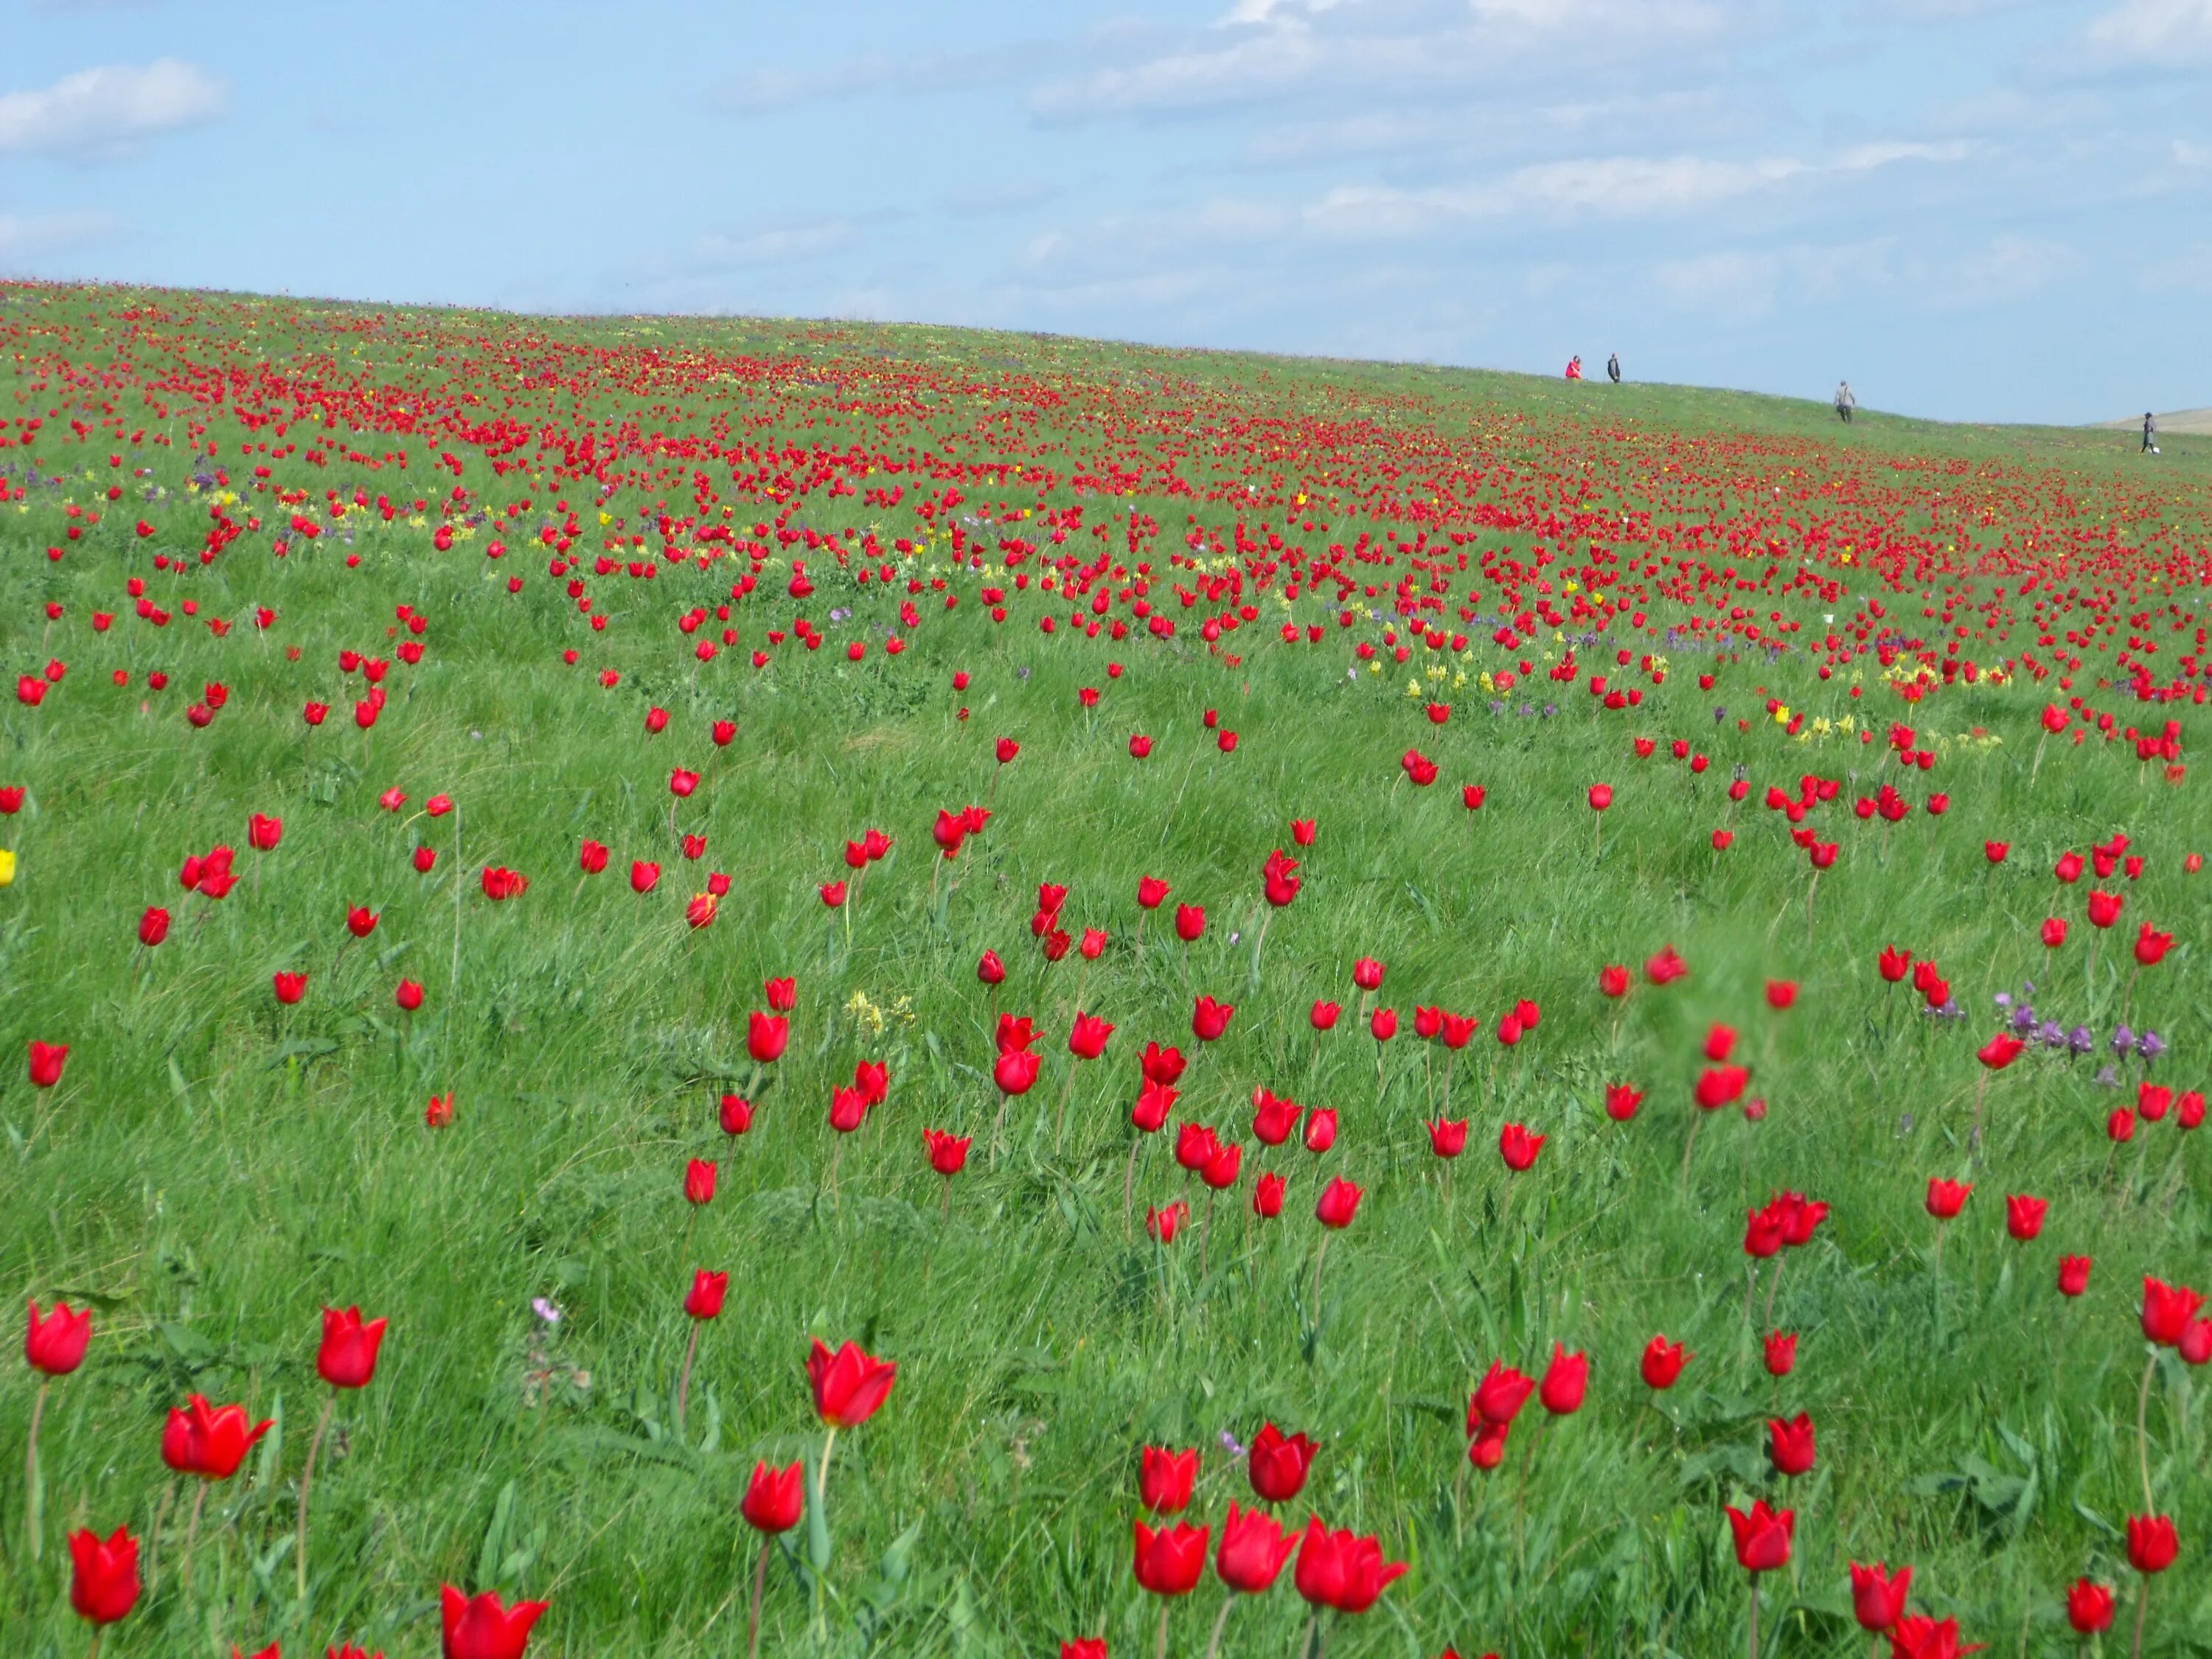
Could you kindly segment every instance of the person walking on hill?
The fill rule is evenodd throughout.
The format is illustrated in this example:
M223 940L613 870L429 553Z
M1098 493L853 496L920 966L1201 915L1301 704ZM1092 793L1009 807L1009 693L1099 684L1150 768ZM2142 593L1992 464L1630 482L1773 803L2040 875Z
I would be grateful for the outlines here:
M2141 453L2157 454L2160 453L2156 443L2156 425L2154 413L2147 411L2143 418Z
M1616 386L1621 382L1622 374L1618 354L1616 350L1609 356L1607 369L1610 381Z
M1856 399L1846 380L1839 384L1834 395L1834 406L1840 420L1846 424L1850 423Z

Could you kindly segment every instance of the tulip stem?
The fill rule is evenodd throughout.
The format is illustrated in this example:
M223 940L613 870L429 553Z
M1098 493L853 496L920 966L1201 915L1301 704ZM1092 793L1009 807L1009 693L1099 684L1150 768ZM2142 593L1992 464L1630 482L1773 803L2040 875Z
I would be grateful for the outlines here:
M2139 1467L2144 1492L2146 1513L2155 1513L2148 1458L2147 1416L2149 1394L2157 1364L2157 1351L2153 1347L2147 1360L2139 1390L2137 1426Z
M1759 1645L1759 1584L1756 1574L1752 1576L1748 1628L1748 1650L1750 1659L1758 1659Z
M295 1553L297 1599L304 1603L307 1591L307 1533L312 1481L319 1447L334 1411L335 1393L327 1397L307 1452L301 1480Z
M102 1627L95 1626L93 1632L91 1641L87 1650L87 1659L98 1659L103 1632Z
M748 1659L757 1659L760 1615L770 1545L769 1535L763 1534L753 1587L748 1626Z
M1704 1118L1704 1112L1700 1108L1692 1120L1691 1131L1686 1138L1680 1180L1681 1191L1686 1197L1694 1144Z
M1320 1298L1322 1267L1330 1236L1329 1231L1324 1231L1316 1255L1310 1301L1313 1313L1315 1332L1317 1339L1321 1323Z
M193 1558L197 1533L209 1484L203 1479L198 1484L189 1519L184 1558L181 1569L184 1594L189 1598L191 1588Z
M1206 1653L1206 1659L1217 1659L1227 1620L1237 1599L1237 1594L1232 1591L1225 1599L1215 1622Z
M149 1565L146 1577L146 1595L150 1603L158 1588L159 1551L164 1525L175 1493L175 1482L173 1476L164 1484L162 1497L148 1537L149 1551Z
M2149 1575L2144 1575L2142 1579L2131 1648L2131 1659L2141 1659L2150 1581Z
M51 1382L43 1376L35 1399L30 1422L26 1457L26 1521L27 1549L30 1560L35 1564L41 1558L44 1494L38 1458L39 1430Z
M1775 1267L1764 1306L1762 1323L1765 1328L1771 1329L1773 1310L1784 1267L1787 1258L1785 1250L1777 1253Z
M1124 1231L1126 1242L1133 1243L1133 1172L1139 1152L1143 1144L1143 1135L1141 1132L1133 1139L1125 1173Z
M688 1394L702 1321L695 1319L690 1322L691 1328L680 1377L677 1401L676 1425L679 1441L684 1438L688 1412Z

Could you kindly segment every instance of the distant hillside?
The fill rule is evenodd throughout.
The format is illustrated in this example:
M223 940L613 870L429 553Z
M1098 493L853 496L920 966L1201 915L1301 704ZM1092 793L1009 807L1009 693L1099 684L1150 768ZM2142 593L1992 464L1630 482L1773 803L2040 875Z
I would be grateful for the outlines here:
M2156 417L2157 428L2160 434L2212 434L2212 406L2159 414ZM2141 416L2136 416L2099 423L2103 428L2140 428Z

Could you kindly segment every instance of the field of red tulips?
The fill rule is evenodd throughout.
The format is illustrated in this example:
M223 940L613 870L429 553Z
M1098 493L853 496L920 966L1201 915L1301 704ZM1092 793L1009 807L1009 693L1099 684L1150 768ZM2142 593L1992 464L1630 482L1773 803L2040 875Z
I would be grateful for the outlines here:
M0 757L0 1007L22 1067L0 1080L0 1271L26 1363L0 1366L0 1650L36 1656L813 1656L1899 1655L2212 1652L2212 1328L2203 848L2212 837L2192 752L2212 681L2212 450L2176 441L2155 465L2092 435L1832 422L1774 400L897 327L406 312L157 291L0 286L0 631L11 689Z

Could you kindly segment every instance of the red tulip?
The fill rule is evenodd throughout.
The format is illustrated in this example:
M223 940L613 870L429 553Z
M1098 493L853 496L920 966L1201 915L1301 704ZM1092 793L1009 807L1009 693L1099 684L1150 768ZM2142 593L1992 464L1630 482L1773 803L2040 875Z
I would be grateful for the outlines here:
M234 1475L247 1453L273 1424L266 1420L251 1427L242 1405L212 1407L204 1395L190 1395L186 1407L171 1410L162 1437L161 1449L163 1460L173 1470L212 1480L228 1480Z
M688 1202L696 1206L710 1203L714 1194L718 1167L714 1161L696 1159L688 1160L684 1183L684 1195Z
M1179 1522L1155 1532L1140 1519L1133 1522L1134 1575L1141 1589L1164 1597L1182 1596L1194 1589L1203 1575L1211 1528Z
M1730 1506L1727 1507L1737 1560L1743 1568L1755 1573L1776 1570L1786 1565L1790 1558L1795 1516L1791 1510L1775 1511L1762 1499L1757 1499L1747 1514Z
M387 1322L384 1318L364 1322L356 1306L341 1310L325 1307L323 1311L323 1333L317 1360L318 1375L333 1388L352 1389L365 1388L373 1379Z
M1588 802L1592 810L1601 812L1608 809L1613 800L1613 793L1611 786L1601 783L1590 786L1588 791Z
M2080 1255L2065 1255L2061 1257L2058 1271L2058 1287L2062 1294L2073 1298L2085 1293L2092 1267L2092 1258Z
M1284 1176L1271 1171L1263 1171L1256 1179L1252 1202L1253 1214L1263 1219L1272 1219L1279 1216L1285 1201L1285 1182Z
M1319 1445L1303 1432L1285 1437L1271 1420L1255 1435L1248 1455L1248 1476L1255 1493L1269 1503L1285 1503L1295 1498L1304 1484Z
M1577 1413L1583 1402L1588 1383L1588 1363L1586 1354L1579 1352L1570 1354L1556 1341L1553 1358L1539 1387L1539 1400L1547 1411L1558 1417Z
M890 1392L896 1376L896 1364L872 1358L853 1342L848 1340L834 1353L817 1338L814 1340L806 1368L817 1414L833 1428L855 1428L879 1408Z
M1326 1031L1333 1029L1341 1014L1341 1005L1333 1001L1317 999L1312 1005L1310 1013L1310 1023L1316 1031Z
M1631 981L1628 971L1625 967L1609 963L1601 969L1598 983L1601 994L1610 999L1619 999L1626 996L1630 989Z
M1328 1607L1342 1613L1358 1613L1370 1607L1384 1589L1407 1571L1407 1563L1385 1564L1377 1539L1358 1536L1347 1530L1330 1533L1316 1516L1310 1519L1301 1541L1293 1580L1301 1596L1316 1607Z
M1468 1423L1468 1433L1473 1434L1480 1422L1503 1426L1510 1424L1536 1386L1534 1381L1500 1361L1494 1361L1471 1397Z
M69 1045L52 1045L33 1039L27 1044L29 1080L33 1088L50 1088L56 1085L61 1078L70 1050Z
M365 938L376 928L379 919L378 915L363 907L356 906L349 909L346 926L349 933L355 939Z
M1149 910L1157 909L1172 890L1168 884L1150 876L1140 876L1138 884L1138 901L1141 908Z
M940 1176L949 1177L963 1170L973 1138L955 1136L946 1132L926 1128L923 1132L927 1152L933 1170Z
M763 1462L757 1462L739 1507L743 1518L759 1533L772 1535L790 1530L803 1517L805 1501L803 1462L795 1462L783 1469L775 1469Z
M138 1571L138 1541L120 1526L104 1541L87 1528L70 1534L67 1540L73 1565L69 1602L80 1616L98 1627L118 1622L134 1609L143 1589Z
M1189 1505L1200 1464L1200 1453L1194 1449L1176 1453L1148 1445L1142 1448L1139 1483L1140 1500L1145 1507L1158 1516L1179 1513Z
M994 951L986 949L979 960L977 969L977 979L983 984L995 986L1002 982L1006 975L1006 970L1000 959Z
M2115 1602L2112 1589L2085 1577L2077 1580L2069 1591L2067 1601L2067 1618L2075 1632L2086 1636L2101 1633L2112 1626L2115 1613Z
M1432 1151L1436 1156L1443 1158L1456 1158L1464 1151L1469 1126L1466 1120L1450 1121L1440 1119L1425 1122L1431 1139Z
M1912 1571L1910 1565L1900 1568L1893 1577L1889 1576L1885 1562L1869 1566L1852 1561L1849 1568L1856 1620L1863 1629L1876 1632L1890 1630L1904 1615Z
M1684 1346L1679 1342L1671 1343L1662 1334L1654 1336L1647 1345L1641 1360L1640 1371L1644 1383L1656 1390L1664 1390L1674 1386L1688 1356Z
M725 1133L736 1137L748 1133L751 1126L753 1109L750 1103L736 1094L724 1094L719 1103L719 1124Z
M1893 946L1884 948L1881 955L1878 964L1881 975L1885 981L1893 983L1902 981L1912 965L1912 958L1909 954Z
M25 1345L26 1363L48 1377L71 1374L83 1362L93 1328L91 1310L72 1310L65 1302L56 1301L51 1312L42 1317L35 1299L29 1299Z
M729 1275L726 1273L713 1273L701 1267L695 1271L694 1282L684 1300L684 1308L686 1314L696 1321L707 1321L718 1317L724 1306Z
M994 1063L994 1082L1002 1093L1010 1096L1022 1096L1033 1085L1041 1069L1041 1057L1024 1048L1001 1052Z
M754 1011L749 1016L747 1046L750 1057L757 1064L770 1064L780 1059L785 1051L788 1040L788 1020L781 1015L770 1015Z
M250 815L248 841L256 850L265 852L275 849L281 842L283 826L281 819L264 816L258 812Z
M1149 1235L1164 1246L1171 1244L1188 1213L1188 1205L1179 1200L1163 1209L1147 1206L1146 1228Z
M1808 1414L1802 1413L1794 1419L1769 1419L1770 1460L1776 1471L1785 1477L1794 1477L1811 1470L1815 1460L1815 1429Z
M1322 1194L1316 1209L1316 1218L1326 1227L1339 1231L1349 1225L1355 1216L1364 1190L1359 1186L1341 1177L1332 1179ZM1309 1146L1311 1141L1312 1127L1309 1123Z
M1797 1340L1796 1333L1771 1333L1764 1340L1763 1353L1764 1364L1770 1375L1778 1376L1788 1375L1794 1369Z
M1998 1071L2008 1067L2024 1049L2025 1042L2006 1032L1998 1032L1977 1051L1977 1058L1984 1066L1991 1071Z
M1217 1001L1212 995L1201 995L1196 1000L1192 1022L1193 1034L1201 1042L1214 1042L1224 1034L1234 1012L1234 1006Z
M1940 1178L1930 1178L1927 1189L1925 1202L1929 1214L1940 1220L1955 1218L1972 1189L1972 1186Z
M166 940L170 928L171 916L168 909L155 906L148 908L143 915L137 927L137 936L142 945L149 948L156 947Z
M2188 1325L2203 1303L2203 1296L2185 1285L2169 1285L2146 1274L2140 1323L2145 1338L2157 1346L2177 1346Z
M1626 1084L1613 1084L1607 1086L1604 1097L1604 1109L1609 1117L1617 1121L1626 1121L1635 1115L1644 1097L1642 1091Z
M2172 1564L2179 1552L2175 1526L2170 1517L2161 1515L2154 1516L2130 1516L2126 1526L2128 1554L2131 1566L2139 1573L2148 1577L2161 1572Z
M1216 1572L1232 1590L1246 1594L1261 1594L1271 1588L1298 1544L1297 1534L1286 1534L1272 1517L1255 1509L1241 1513L1232 1498L1215 1556Z
M1095 1060L1100 1058L1115 1026L1078 1010L1068 1042L1070 1052L1080 1060Z
M657 885L661 872L658 862L644 860L635 860L632 866L629 880L634 891L641 894L651 892Z
M532 1629L550 1604L543 1601L518 1601L507 1606L495 1591L483 1591L471 1598L449 1584L441 1589L444 1659L522 1659Z
M1203 934L1206 916L1202 907L1179 904L1176 909L1175 927L1178 938L1185 943L1194 942Z
M1379 1007L1373 1011L1370 1019L1370 1035L1378 1043L1389 1042L1394 1038L1398 1030L1399 1020L1395 1010L1385 1007Z
M1308 1113L1304 1139L1307 1151L1316 1154L1326 1152L1334 1146L1337 1132L1337 1114L1334 1109L1314 1108Z
M2008 1231L2014 1239L2024 1242L2033 1240L2041 1232L2048 1206L2047 1200L2023 1194L2009 1194L2006 1200Z
M1531 1134L1522 1124L1508 1123L1502 1128L1499 1144L1501 1155L1509 1169L1516 1172L1524 1172L1532 1167L1547 1137Z
M288 1006L298 1004L304 995L307 979L307 974L278 970L271 978L276 999L279 1004Z

